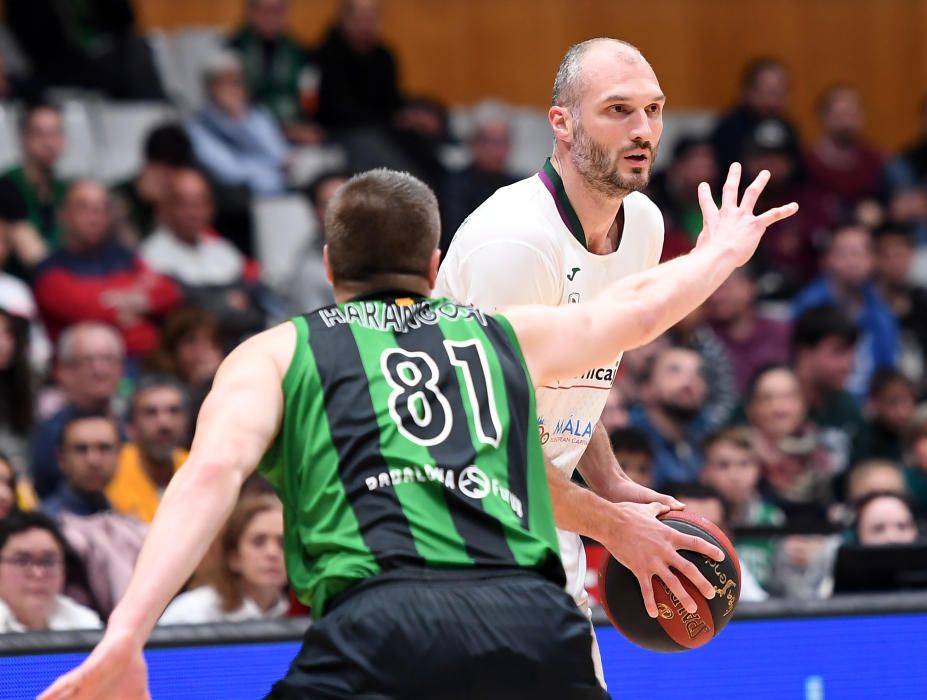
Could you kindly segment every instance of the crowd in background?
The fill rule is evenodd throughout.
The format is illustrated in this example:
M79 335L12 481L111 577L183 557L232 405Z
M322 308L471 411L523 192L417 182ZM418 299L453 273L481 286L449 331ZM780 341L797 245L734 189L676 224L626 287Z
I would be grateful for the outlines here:
M325 206L347 175L380 165L410 171L433 187L442 205L444 249L461 221L494 191L518 179L507 170L513 130L504 109L481 112L467 143L468 164L452 168L440 154L450 139L446 106L401 91L396 58L380 37L377 1L347 0L318 46L304 47L286 32L286 0L248 0L243 24L203 66L205 106L148 133L141 169L122 183L61 179L55 169L65 147L61 111L49 94L61 87L95 90L112 100L167 99L149 47L135 32L129 2L69 3L6 3L6 22L34 68L30 75L13 75L0 64L0 100L20 105L20 161L0 181L0 632L99 626L122 594L163 490L186 456L197 411L225 354L242 339L288 316L333 302L321 263ZM812 598L831 594L833 562L842 543L915 542L927 496L927 414L917 409L927 390L927 221L927 108L923 140L894 155L863 139L864 108L853 86L835 85L819 97L820 138L813 142L801 135L789 118L789 75L777 59L760 59L745 68L740 102L719 117L711 133L686 134L675 142L664 169L654 173L648 193L665 215L664 260L691 250L702 224L696 193L698 182L717 184L731 162L742 162L748 181L764 168L773 175L758 208L799 201L800 212L769 230L754 261L734 274L700 310L648 346L626 353L603 419L620 463L634 479L683 500L733 533L754 600L770 596ZM164 614L163 624L274 617L306 611L288 597L283 563L281 507L260 477L255 477L195 578ZM284 286L268 284L256 259L251 203L282 192L301 193L318 219L319 233ZM322 144L341 148L345 165L296 188L290 169L293 150ZM560 433L586 429L569 423L544 427Z

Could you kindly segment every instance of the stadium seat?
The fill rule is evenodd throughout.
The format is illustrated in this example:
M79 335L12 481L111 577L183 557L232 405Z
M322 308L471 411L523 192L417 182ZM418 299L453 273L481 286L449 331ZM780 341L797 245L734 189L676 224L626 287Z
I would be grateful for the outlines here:
M57 165L57 172L63 178L96 177L99 172L99 131L99 114L101 107L99 99L76 97L65 97L56 101L60 104L65 142L65 149Z
M177 112L169 106L161 103L107 103L101 106L98 123L100 130L99 176L107 183L119 182L133 174L142 165L144 140L150 130L154 127L166 121L178 118Z
M255 251L263 270L263 278L269 285L282 294L286 294L285 286L304 251L317 234L315 219L308 202L301 195L285 195L256 199L253 205L253 218L255 229Z
M203 105L205 97L202 75L203 68L208 58L224 44L225 33L223 29L215 27L193 27L180 30L167 35L168 59L162 62L163 56L158 58L159 69L168 73L162 73L165 85L171 85L169 94L178 101L178 105L185 111L195 111ZM164 49L156 49L156 55Z
M20 155L18 132L18 110L13 104L0 102L0 173L18 162Z

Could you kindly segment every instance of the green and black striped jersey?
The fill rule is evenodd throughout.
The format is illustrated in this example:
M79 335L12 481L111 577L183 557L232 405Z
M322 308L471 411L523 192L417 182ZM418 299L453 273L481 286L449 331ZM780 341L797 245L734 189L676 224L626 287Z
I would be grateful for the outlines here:
M426 568L534 568L561 584L563 577L536 420L533 389L515 336L507 320L447 301L383 293L332 306L292 319L297 331L296 350L283 382L284 408L281 430L260 466L277 490L285 506L285 545L288 574L298 596L320 616L330 598L358 581L383 573Z

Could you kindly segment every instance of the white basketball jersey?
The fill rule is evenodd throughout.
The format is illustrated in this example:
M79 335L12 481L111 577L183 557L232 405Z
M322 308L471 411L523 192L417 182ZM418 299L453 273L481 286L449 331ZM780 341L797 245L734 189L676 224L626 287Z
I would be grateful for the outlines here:
M500 307L527 303L557 305L577 303L590 298L615 281L658 264L663 242L663 220L659 209L643 194L631 193L623 199L624 226L618 249L607 256L588 252L581 225L564 191L561 179L548 161L538 174L499 190L465 220L456 234L438 276L435 294L491 311ZM545 456L561 472L570 478L589 441L602 412L621 357L608 366L592 367L580 376L537 388L538 427ZM551 336L551 343L570 343L570 339Z

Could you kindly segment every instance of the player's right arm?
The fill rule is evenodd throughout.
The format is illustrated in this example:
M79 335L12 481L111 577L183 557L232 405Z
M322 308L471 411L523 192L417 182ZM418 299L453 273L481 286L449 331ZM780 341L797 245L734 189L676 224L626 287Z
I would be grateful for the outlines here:
M147 698L142 648L165 607L193 572L228 517L238 497L241 485L253 470L277 434L283 411L282 379L295 345L295 330L289 322L251 338L233 351L221 366L201 410L189 458L168 485L138 559L127 591L110 617L105 636L91 655L79 668L63 677L41 696L41 700Z

